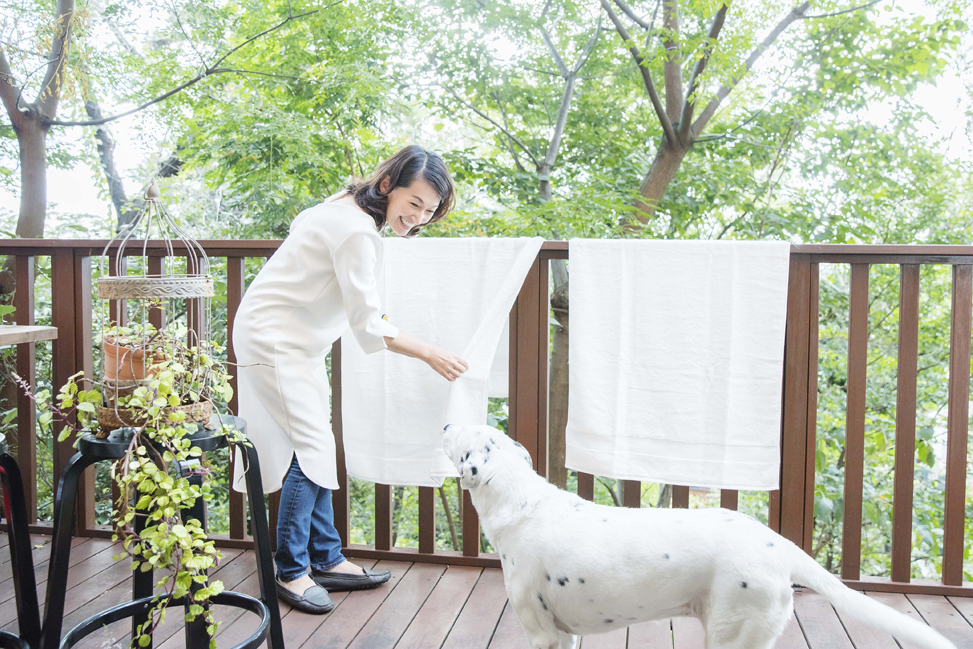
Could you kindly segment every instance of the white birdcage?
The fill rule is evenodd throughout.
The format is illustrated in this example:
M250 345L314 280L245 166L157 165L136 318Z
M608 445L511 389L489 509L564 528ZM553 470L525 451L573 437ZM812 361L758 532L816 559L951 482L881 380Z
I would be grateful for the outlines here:
M102 382L106 404L99 416L103 427L111 428L110 422L126 424L117 407L117 397L128 395L153 377L153 367L162 362L209 352L211 345L211 299L215 292L208 257L198 241L178 225L161 202L159 187L152 181L144 195L144 201L134 220L109 241L102 254L101 271L98 281L98 296L111 314L110 304L114 301L117 306L114 320L109 314L102 318Z

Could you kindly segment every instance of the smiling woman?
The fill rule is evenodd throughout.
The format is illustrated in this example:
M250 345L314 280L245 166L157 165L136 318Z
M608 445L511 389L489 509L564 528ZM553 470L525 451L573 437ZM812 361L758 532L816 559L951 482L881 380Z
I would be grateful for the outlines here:
M366 181L353 182L347 190L299 214L291 226L291 232L251 284L238 309L231 339L237 357L240 413L250 424L248 436L260 455L264 492L281 491L277 530L277 592L288 604L308 613L326 613L334 607L327 590L355 590L379 586L390 578L390 573L367 571L345 560L335 525L330 490L338 488L335 443L330 426L329 391L325 359L333 344L349 327L366 354L387 350L421 359L449 382L466 372L467 363L452 352L408 336L383 318L376 280L382 261L383 240L378 232L386 225L398 236L414 236L424 225L444 217L453 204L453 184L441 156L413 144L382 163ZM242 490L242 470L235 471L234 488Z
M422 227L440 220L453 208L454 190L452 180L443 160L438 154L414 144L405 147L393 156L379 165L368 179L354 181L348 185L345 195L336 201L356 206L371 216L379 229L387 223L397 236L416 236Z

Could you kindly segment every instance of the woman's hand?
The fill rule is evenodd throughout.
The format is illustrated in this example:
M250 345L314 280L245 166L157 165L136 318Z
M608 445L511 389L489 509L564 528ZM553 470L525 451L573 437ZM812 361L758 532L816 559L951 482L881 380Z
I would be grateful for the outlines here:
M386 337L385 342L390 351L423 360L436 372L451 382L464 373L468 368L468 363L459 356L447 350L422 341L401 332L394 338Z
M454 381L468 369L468 363L459 356L445 349L431 345L423 358L432 369L451 382Z

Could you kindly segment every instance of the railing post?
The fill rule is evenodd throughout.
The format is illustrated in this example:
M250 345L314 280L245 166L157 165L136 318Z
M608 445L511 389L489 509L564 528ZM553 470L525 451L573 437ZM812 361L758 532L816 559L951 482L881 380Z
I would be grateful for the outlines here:
M913 524L913 499L915 456L915 441L917 406L917 377L920 270L919 264L905 264L900 267L900 289L895 438L895 449L891 577L893 581L908 583L911 577L911 559Z
M803 549L809 554L813 553L814 501L816 466L816 440L819 334L819 263L811 262L810 268L809 296L808 359L807 404L804 519L804 540Z
M391 485L375 484L374 516L375 550L391 550L393 543L393 515L392 490Z
M942 580L945 585L962 586L963 574L965 511L970 384L971 306L973 299L973 268L969 265L954 265L953 270L949 369L947 436L947 447Z
M233 390L233 396L228 404L232 415L239 415L238 370L235 365L237 360L233 347L233 329L237 311L244 294L244 257L227 257L226 261L227 275L226 317L227 327L227 359L232 376L230 383ZM229 488L229 535L231 539L244 539L246 535L246 507L244 495ZM230 452L230 475L233 476L233 465L236 453Z
M843 579L856 580L860 578L863 493L865 420L866 414L866 381L869 316L868 301L869 265L865 263L852 263L851 268L851 282L849 303L849 320L846 423L845 438L845 467L841 575Z
M546 476L546 457L547 439L546 435L547 349L547 295L541 300L541 287L547 284L546 262L542 281L541 262L538 257L528 272L510 316L510 331L509 410L508 433L526 448L533 459L535 468L541 476Z
M339 487L332 495L332 504L334 515L334 523L344 548L350 544L350 507L349 484L345 460L342 431L341 359L341 339L333 344L331 352L331 396L332 430L335 439L336 451L337 478Z
M431 554L435 553L435 535L436 531L435 510L435 488L431 487L418 487L418 503L419 511L418 524L419 532L418 549L420 553L427 554Z
M76 311L77 307L74 251L70 248L54 249L52 256L51 282L52 286L52 323L58 330L58 338L52 342L52 385L55 393L77 370L77 354ZM64 425L56 423L51 430L54 437L52 457L52 484L55 498L60 476L74 452L73 441L70 437L63 441L56 441ZM81 523L82 519L78 518L78 529L85 529Z
M787 316L782 404L781 443L781 482L779 491L771 493L770 522L783 536L802 546L804 539L808 406L809 338L809 322L811 267L809 255L791 254L787 303Z
M24 492L28 523L32 524L37 522L37 493L36 414L35 403L19 385L17 391L17 459L24 485ZM16 284L14 300L16 324L23 326L35 325L34 300L35 273L34 268L35 257L31 256L18 256L16 260L15 276ZM36 386L36 356L34 343L17 345L16 358L17 374L31 386Z
M93 326L92 309L93 305L91 259L81 251L74 250L74 283L75 297L74 330L76 338L75 347L75 372L83 371L85 376L94 380L93 355ZM93 530L96 526L95 495L95 466L87 468L78 484L78 501L77 530L81 533ZM87 388L93 387L90 383Z

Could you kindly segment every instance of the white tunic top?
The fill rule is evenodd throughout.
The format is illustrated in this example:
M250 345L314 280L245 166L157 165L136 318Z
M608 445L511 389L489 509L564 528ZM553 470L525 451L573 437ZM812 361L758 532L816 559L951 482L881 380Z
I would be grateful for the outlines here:
M250 284L235 316L232 344L236 354L240 416L247 421L247 434L258 454L264 492L279 490L295 452L304 475L323 488L338 489L334 438L330 423L330 390L325 359L333 344L349 326L366 354L387 348L383 337L396 338L398 330L382 318L380 301L376 290L376 278L382 262L382 240L371 217L355 207L340 203L326 202L301 212L292 224L289 235ZM243 492L243 464L238 455L233 478L234 488Z

